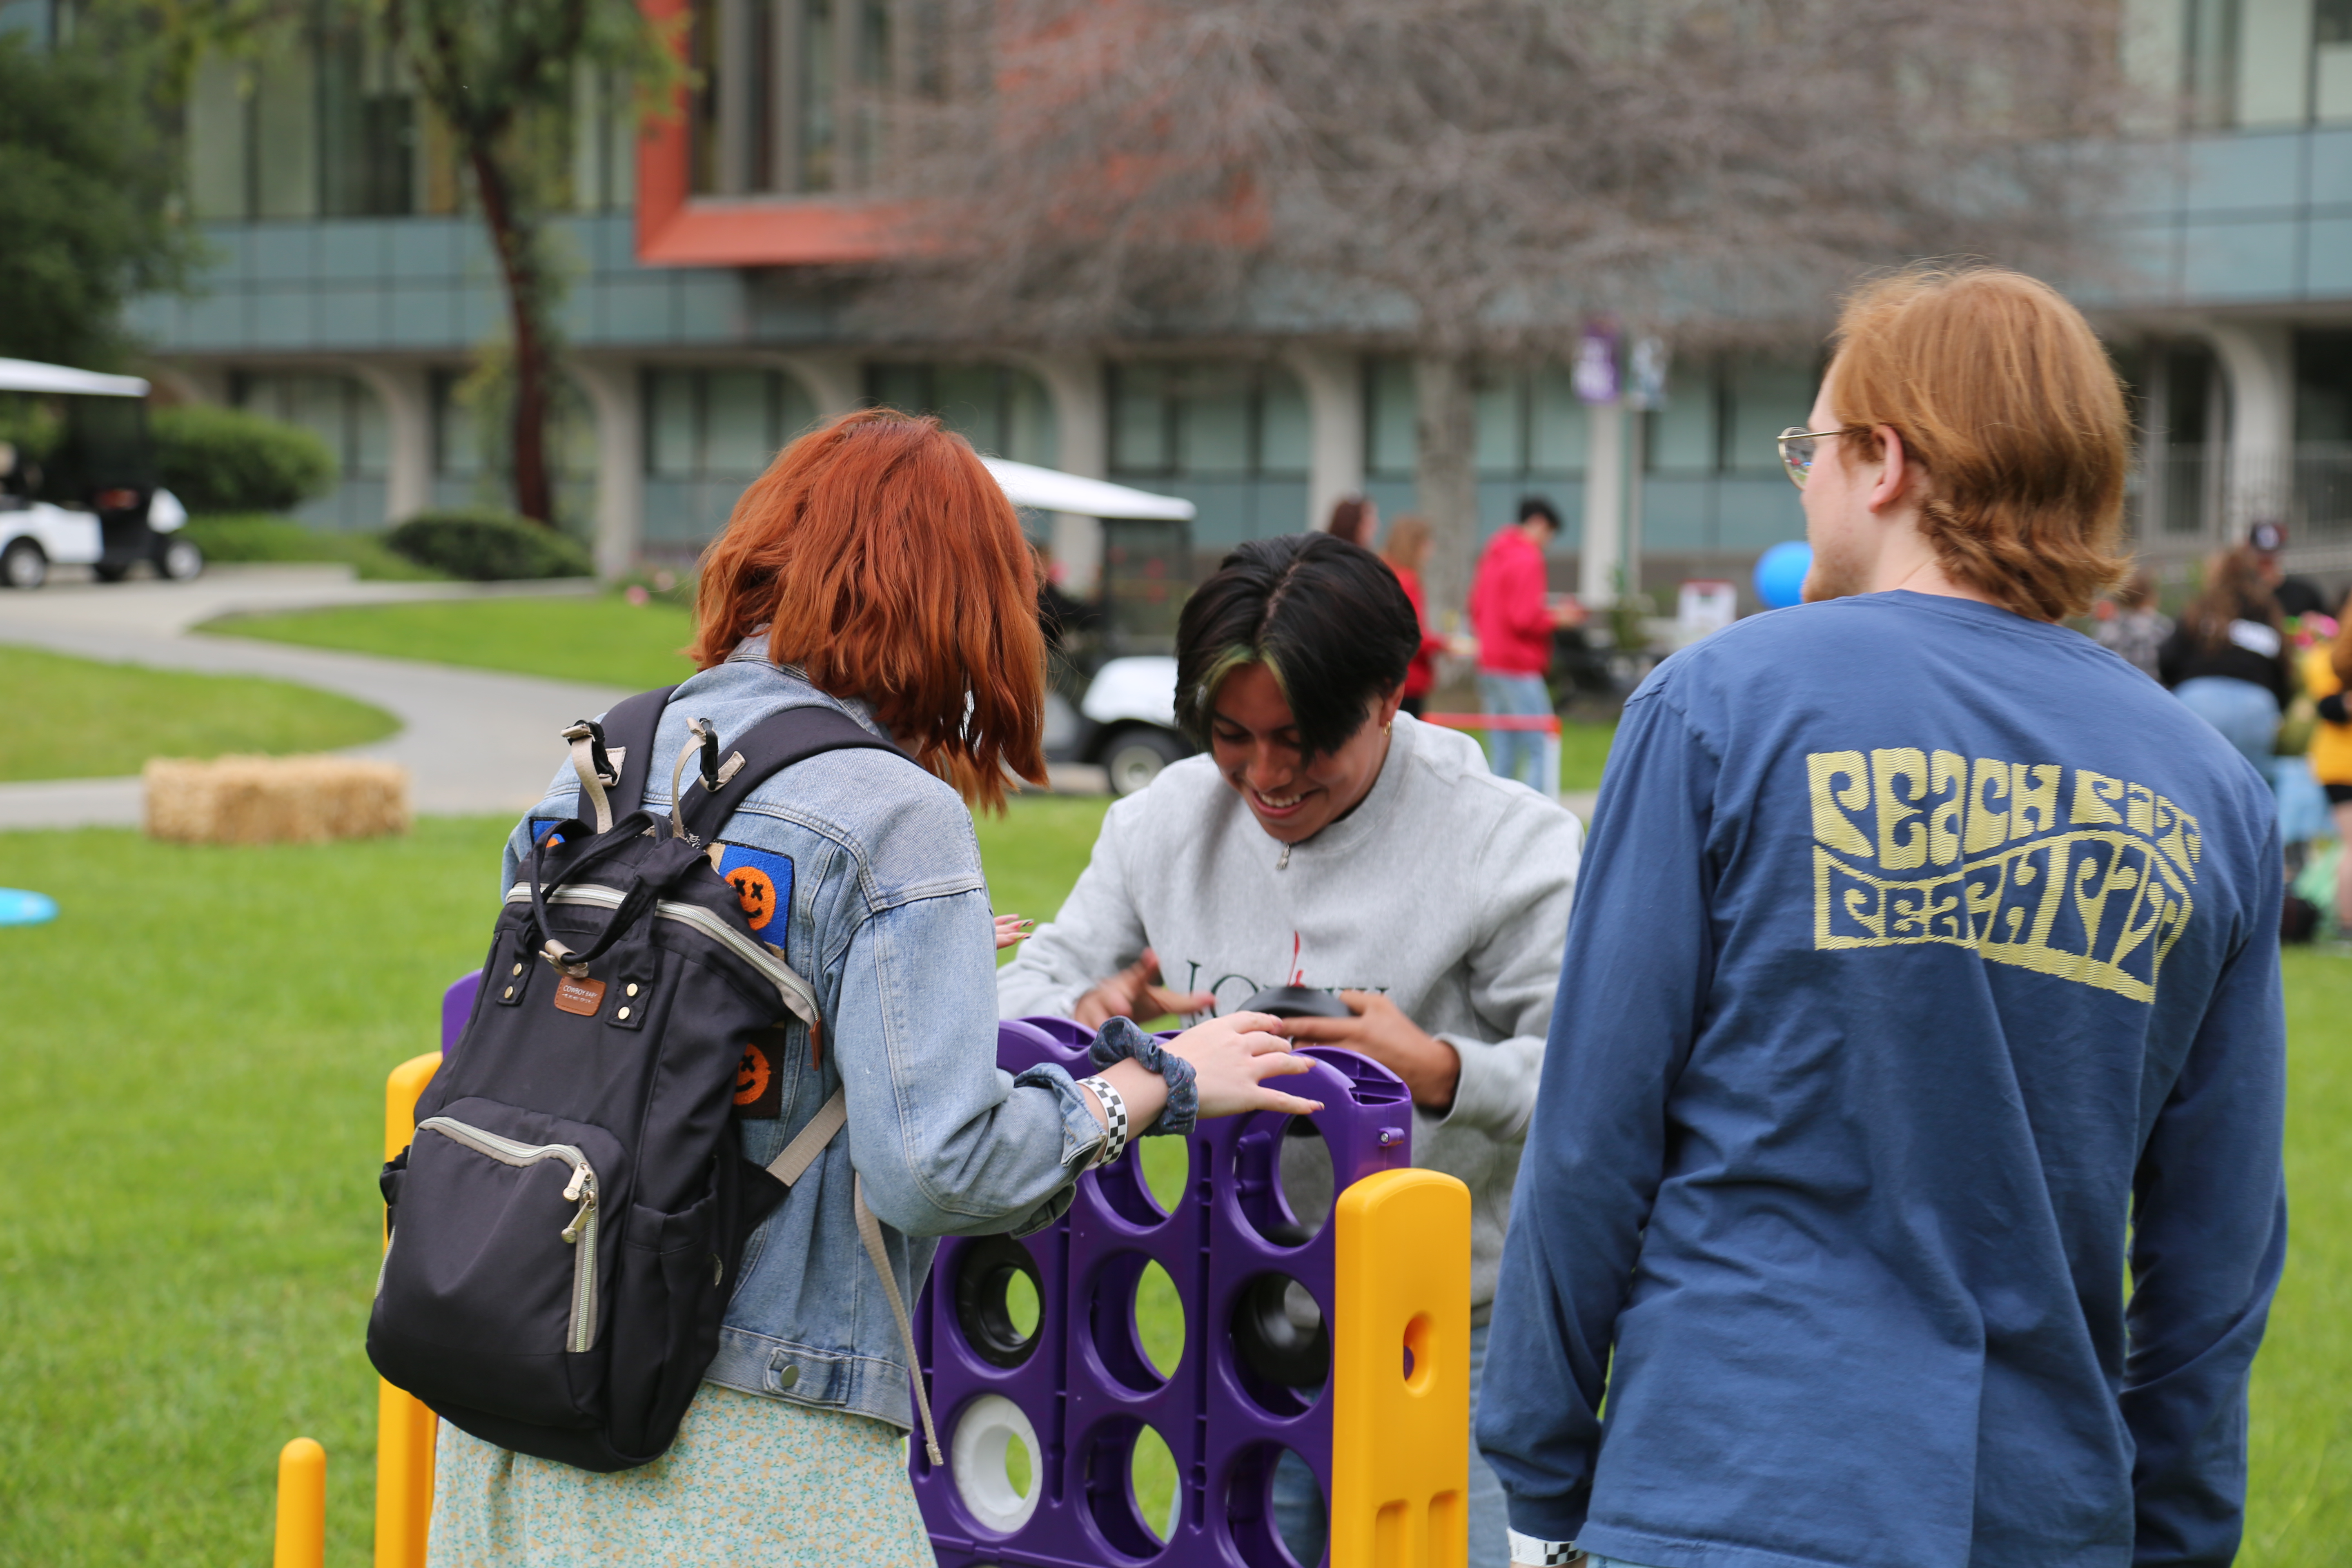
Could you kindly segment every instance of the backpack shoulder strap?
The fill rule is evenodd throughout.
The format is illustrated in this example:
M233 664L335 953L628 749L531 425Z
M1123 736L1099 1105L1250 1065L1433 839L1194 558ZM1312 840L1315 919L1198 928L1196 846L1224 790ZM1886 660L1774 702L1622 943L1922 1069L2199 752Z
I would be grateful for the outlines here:
M633 695L608 710L604 721L578 720L562 731L562 737L571 743L571 760L581 784L581 800L576 815L593 817L597 834L609 831L614 820L638 808L651 765L655 732L667 700L675 687Z
M612 707L603 721L604 742L618 780L610 792L614 816L625 816L642 806L646 782L654 776L656 733L675 685L636 694Z
M716 789L699 772L681 766L673 813L685 831L706 843L716 837L742 802L772 774L815 755L840 750L871 749L906 757L901 749L877 737L845 712L826 705L812 705L782 710L759 721L727 749L729 754L715 769Z

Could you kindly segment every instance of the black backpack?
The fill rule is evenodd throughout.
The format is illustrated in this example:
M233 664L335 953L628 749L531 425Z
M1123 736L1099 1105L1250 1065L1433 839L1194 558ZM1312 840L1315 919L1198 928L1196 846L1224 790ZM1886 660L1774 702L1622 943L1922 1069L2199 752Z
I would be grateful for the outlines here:
M793 1017L815 1042L820 1026L814 993L752 930L737 889L718 875L710 848L738 805L770 774L819 752L862 747L900 753L835 708L804 706L770 715L725 750L700 719L673 770L673 818L639 809L667 689L642 694L565 731L582 783L582 816L537 834L524 884L509 890L461 1041L420 1096L414 1141L383 1172L390 1235L368 1332L368 1354L382 1374L462 1429L504 1447L601 1472L644 1465L667 1450L712 1357L745 1239L845 1122L839 1091L767 1169L743 1160L731 1111L747 1046L780 1052ZM867 1248L898 1305L879 1234L860 1192L856 1211Z

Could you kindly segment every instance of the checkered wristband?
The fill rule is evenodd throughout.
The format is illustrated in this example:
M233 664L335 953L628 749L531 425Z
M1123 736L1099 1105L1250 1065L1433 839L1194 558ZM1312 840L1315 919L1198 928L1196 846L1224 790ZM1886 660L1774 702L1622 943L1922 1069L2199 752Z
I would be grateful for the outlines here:
M1142 1131L1148 1135L1189 1135L1196 1121L1198 1100L1194 1068L1189 1061L1166 1049L1166 1043L1123 1016L1107 1020L1089 1049L1090 1064L1098 1068L1106 1068L1129 1058L1161 1077L1167 1088L1167 1102L1151 1125Z
M1586 1555L1570 1542L1549 1541L1525 1535L1515 1530L1507 1531L1511 1563L1528 1565L1538 1568L1561 1568L1582 1562Z
M1080 1086L1092 1091L1103 1108L1108 1127L1108 1135L1087 1168L1097 1168L1116 1161L1124 1152L1129 1138L1129 1118L1123 1097L1102 1077L1094 1076L1077 1080Z

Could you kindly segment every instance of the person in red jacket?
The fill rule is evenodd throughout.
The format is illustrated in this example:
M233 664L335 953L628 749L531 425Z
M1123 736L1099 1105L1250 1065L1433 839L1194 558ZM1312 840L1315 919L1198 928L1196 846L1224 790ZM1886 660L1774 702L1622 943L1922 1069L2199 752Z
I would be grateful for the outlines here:
M1428 520L1415 513L1398 517L1385 544L1381 557L1398 579L1412 606L1422 630L1421 644L1409 667L1403 685L1402 710L1421 718L1427 696L1436 683L1435 658L1448 649L1448 640L1431 627L1421 575L1434 542Z
M1558 513L1548 500L1532 495L1519 501L1517 522L1494 535L1480 560L1470 597L1469 613L1478 642L1477 680L1483 709L1491 715L1544 716L1553 710L1544 675L1549 665L1554 629L1573 620L1573 606L1554 607L1548 602L1545 553L1559 528ZM1530 731L1499 731L1494 734L1490 764L1496 773L1541 789L1542 738Z

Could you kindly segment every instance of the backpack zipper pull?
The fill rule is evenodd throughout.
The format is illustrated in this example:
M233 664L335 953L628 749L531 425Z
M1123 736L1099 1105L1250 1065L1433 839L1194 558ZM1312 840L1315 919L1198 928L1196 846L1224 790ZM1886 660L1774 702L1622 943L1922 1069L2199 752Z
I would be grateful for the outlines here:
M574 1173L563 1194L564 1201L576 1201L581 1205L572 1220L560 1234L567 1244L576 1244L583 1228L596 1209L597 1198L593 1173L589 1167L584 1164L575 1168Z

